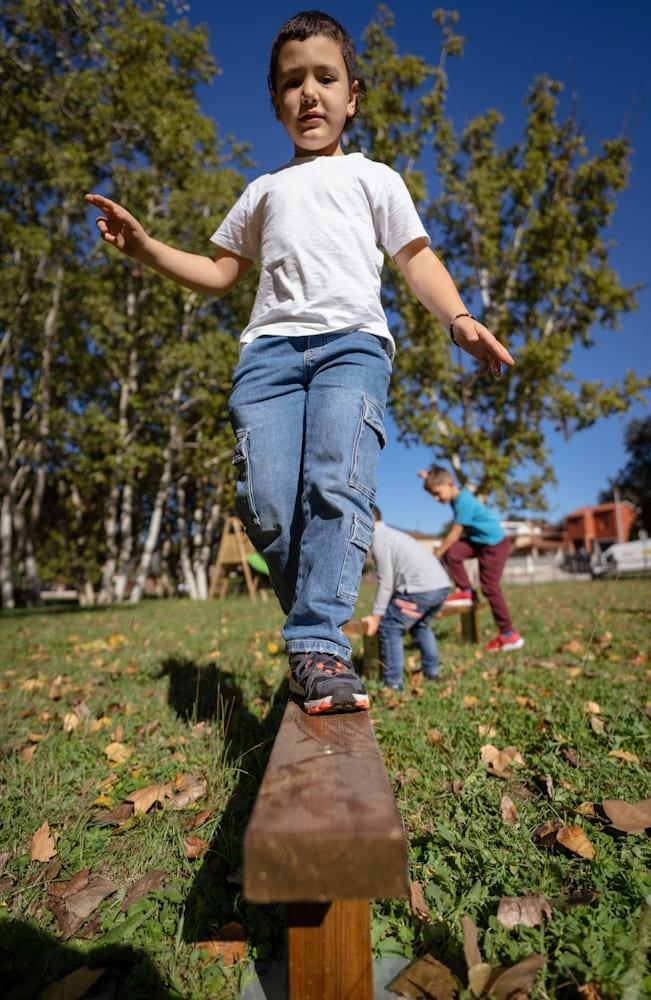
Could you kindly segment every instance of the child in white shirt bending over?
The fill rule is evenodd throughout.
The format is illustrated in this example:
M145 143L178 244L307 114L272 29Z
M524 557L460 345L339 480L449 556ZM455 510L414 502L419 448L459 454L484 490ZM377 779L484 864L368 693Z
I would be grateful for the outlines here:
M238 471L237 510L256 549L266 558L274 588L287 617L284 628L293 691L301 695L308 714L366 709L370 699L350 662L350 645L340 628L352 617L365 555L372 541L377 460L385 441L383 417L395 346L379 299L384 250L392 257L420 301L448 327L456 342L495 375L513 359L489 331L469 315L448 273L429 248L429 240L402 179L392 170L357 153L344 156L339 139L355 113L361 84L352 41L340 24L326 14L307 10L283 24L272 46L268 84L275 113L295 148L291 161L251 183L211 238L217 248L213 259L178 250L156 240L122 207L97 194L85 196L104 214L96 221L103 239L187 288L215 295L225 295L260 259L260 282L249 323L242 333L240 359L234 373L230 412L237 443L234 460Z

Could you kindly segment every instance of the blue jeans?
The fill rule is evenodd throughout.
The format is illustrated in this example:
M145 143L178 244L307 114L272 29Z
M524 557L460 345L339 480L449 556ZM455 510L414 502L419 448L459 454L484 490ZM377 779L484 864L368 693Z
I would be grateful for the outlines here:
M352 647L340 628L352 617L365 557L372 540L377 460L386 442L383 417L391 370L390 343L363 331L295 338L263 336L244 346L234 374L229 409L237 441L234 462L238 470L236 509L252 542L268 563L271 582L287 617L283 631L288 652L324 652L350 660Z
M382 618L379 629L381 659L383 666L383 684L392 687L402 687L404 658L403 638L405 631L411 634L421 653L423 672L428 679L433 680L438 675L439 661L438 651L435 637L431 627L431 621L443 604L449 592L449 587L429 592L403 594L395 592L387 609Z

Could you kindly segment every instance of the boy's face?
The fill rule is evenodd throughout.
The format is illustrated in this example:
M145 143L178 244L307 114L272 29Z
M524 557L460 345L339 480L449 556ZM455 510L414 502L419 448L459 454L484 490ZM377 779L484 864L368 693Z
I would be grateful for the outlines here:
M302 41L293 40L284 44L279 52L273 98L278 120L282 123L294 144L296 156L327 155L341 155L339 141L347 118L355 113L357 82L350 88L346 66L341 50L335 41L323 35L316 35Z
M425 487L432 497L442 503L449 503L456 495L459 491L451 481L446 483L442 483L431 487Z

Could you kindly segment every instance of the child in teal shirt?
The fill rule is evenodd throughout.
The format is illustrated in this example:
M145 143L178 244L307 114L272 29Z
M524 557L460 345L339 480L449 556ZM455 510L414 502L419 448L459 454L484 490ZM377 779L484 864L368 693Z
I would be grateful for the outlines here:
M467 489L459 487L445 468L434 465L429 471L420 473L427 491L441 503L451 503L453 510L453 525L435 554L444 561L450 577L459 589L447 599L446 604L460 607L471 606L475 597L470 580L464 566L464 560L475 557L479 564L480 587L490 606L499 632L485 647L487 651L512 651L524 647L524 639L513 627L508 607L500 588L500 581L510 548L510 543L496 517Z

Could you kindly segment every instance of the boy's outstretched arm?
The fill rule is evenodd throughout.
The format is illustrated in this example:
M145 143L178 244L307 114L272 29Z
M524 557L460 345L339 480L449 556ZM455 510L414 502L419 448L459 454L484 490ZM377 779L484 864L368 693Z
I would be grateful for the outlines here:
M425 238L413 241L399 251L393 259L419 301L447 327L458 314L468 312L447 269L426 244ZM515 362L509 353L483 324L469 317L463 317L454 322L454 337L459 346L481 362L480 375L490 370L497 377L500 373L502 364L513 366Z
M128 255L150 266L159 273L192 290L220 296L229 291L251 269L252 261L220 248L213 259L173 248L149 236L140 223L122 206L99 194L87 194L84 199L104 213L95 221L102 239Z

